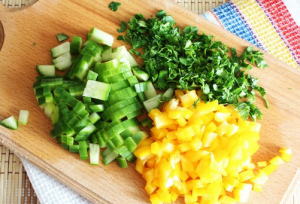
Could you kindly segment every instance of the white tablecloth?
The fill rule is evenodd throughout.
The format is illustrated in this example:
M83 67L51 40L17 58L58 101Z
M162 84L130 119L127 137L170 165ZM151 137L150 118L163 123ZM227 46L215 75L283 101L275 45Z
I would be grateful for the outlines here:
M88 204L90 202L67 187L32 164L26 160L22 159L23 164L34 189L39 199L42 204ZM299 16L300 8L300 0L283 0L288 9L298 25L300 26L300 14Z

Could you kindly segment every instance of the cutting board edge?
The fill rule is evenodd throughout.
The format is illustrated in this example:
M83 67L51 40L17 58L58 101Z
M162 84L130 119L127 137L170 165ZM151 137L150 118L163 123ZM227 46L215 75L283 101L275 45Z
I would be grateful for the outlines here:
M45 161L21 146L9 138L4 134L0 132L0 140L3 146L4 146L19 157L25 159L47 173L52 177L57 179L58 181L67 186L91 202L97 204L97 203L106 204L111 204L111 203L102 197L95 193L86 193L92 191L84 191L79 187L78 182L77 182L73 180L70 181L70 177L66 176L68 175L63 174Z

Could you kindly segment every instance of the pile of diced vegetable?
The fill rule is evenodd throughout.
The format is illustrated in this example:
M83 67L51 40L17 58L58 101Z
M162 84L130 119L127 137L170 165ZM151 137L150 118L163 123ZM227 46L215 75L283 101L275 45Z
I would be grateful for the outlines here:
M113 40L112 36L98 29L94 28L88 33L88 40L83 43L81 37L75 36L71 43L65 42L51 49L52 61L53 65L37 65L37 70L40 75L36 79L33 88L39 105L51 120L54 127L51 131L51 136L61 143L62 147L74 153L79 153L81 159L85 160L89 158L92 165L99 165L99 158L100 148L106 148L101 154L103 163L107 165L116 159L120 167L127 168L127 161L134 162L136 158L133 153L140 141L148 136L146 132L140 130L138 121L136 117L142 114L144 106L148 111L159 106L162 94L157 94L152 83L148 81L149 75L137 68L137 63L124 46L112 49ZM172 88L165 93L169 99L173 94ZM64 75L56 75L56 70L64 71ZM147 124L148 119L142 123Z
M259 132L261 124L255 122L243 120L240 115L232 105L226 106L218 104L218 100L206 103L199 101L200 94L194 91L189 91L183 92L177 89L175 92L176 97L165 103L161 110L157 109L152 109L149 114L154 123L154 127L150 128L151 136L141 142L138 148L134 153L138 159L136 163L136 169L146 181L145 191L149 194L152 204L158 204L175 202L179 196L183 196L185 203L190 204L194 203L209 204L246 202L251 191L262 191L262 185L268 180L268 175L275 171L278 165L290 160L291 156L291 149L280 149L280 156L276 156L268 162L262 161L255 163L252 160L252 156L259 148L258 141L260 137Z

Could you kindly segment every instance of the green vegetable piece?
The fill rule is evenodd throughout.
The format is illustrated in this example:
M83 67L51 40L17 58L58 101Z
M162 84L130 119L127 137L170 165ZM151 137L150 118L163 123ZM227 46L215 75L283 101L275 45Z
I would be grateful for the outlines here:
M56 37L58 41L58 42L62 42L70 38L69 37L69 36L63 33L59 33L61 34L57 34Z
M121 3L112 1L109 5L109 8L113 11L117 11L120 6L121 6Z

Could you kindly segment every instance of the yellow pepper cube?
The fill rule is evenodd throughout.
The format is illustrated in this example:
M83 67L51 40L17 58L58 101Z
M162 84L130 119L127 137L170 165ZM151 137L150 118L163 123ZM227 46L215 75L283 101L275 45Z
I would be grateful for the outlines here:
M177 108L179 103L179 100L178 100L174 98L173 98L166 103L165 104L163 108L163 111L170 112L168 111L173 110Z
M240 175L240 181L243 182L252 178L256 176L255 175L253 171L251 170L246 170L248 171L241 172Z
M197 109L203 114L207 114L214 111L218 108L218 101L216 100L214 101L201 104L197 104Z
M193 150L197 151L201 149L202 145L202 143L200 139L198 137L194 137L190 142L190 144Z
M224 134L229 137L230 137L234 134L239 130L239 126L238 126L234 124L230 124L227 129L226 133Z
M173 192L171 192L171 201L174 202L176 201L179 195L177 193Z
M181 170L180 177L181 181L185 182L189 177L190 176L186 173L188 172L182 171Z
M186 151L183 155L189 160L192 162L200 162L198 161L207 155L211 153L205 150L202 150L196 151L193 149L190 150Z
M157 129L155 126L150 129L150 130L152 134L152 135L154 138L154 139L158 140L156 139L161 139L165 137L168 133L168 130L166 129Z
M155 166L156 161L155 157L154 157L150 159L146 162L146 166L150 168L154 168Z
M268 177L266 173L264 171L260 170L259 171L259 172L256 176L249 180L255 184L263 185L268 179Z
M157 194L151 194L150 196L150 200L152 204L163 204L164 203L159 197Z
M138 173L143 174L144 168L143 161L139 159L137 159L135 169Z
M207 133L205 133L203 138L202 141L204 147L209 147L211 143L212 143L215 138L217 138L218 134L211 132Z
M235 199L231 197L226 195L222 195L221 197L220 195L219 201L220 203L225 204L235 204L236 202L236 200Z
M154 122L154 123L157 129L162 129L166 128L170 125L174 124L175 122L175 121L171 119L166 115L168 114L163 113L161 114L160 114L156 116L155 115Z
M175 90L175 97L178 98L179 98L184 95L184 92L180 90L176 89L178 90Z
M176 164L179 162L180 162L180 154L179 149L178 151L177 149L173 151L170 155L169 160L173 169L174 169Z
M200 179L202 175L207 171L208 171L210 164L210 155L207 156L209 156L208 159L206 155L203 159L200 160L199 164L196 169L196 173L199 175Z
M194 103L194 102L198 100L199 97L198 96L194 90L192 91L191 91L179 97L179 99L181 103L182 107L187 108L187 107L191 107Z
M235 200L241 202L247 202L250 192L251 191L239 189L235 189L233 190L234 198Z
M157 187L151 183L149 182L147 182L145 186L145 191L150 195L155 191Z
M190 118L194 115L194 111L189 109L185 109L182 115L182 118L183 116L186 120L190 120Z
M180 161L181 159L182 170L188 172L194 172L195 170L192 162L187 159L183 156L181 154Z
M161 154L162 150L162 146L161 142L157 141L151 144L151 153L153 154L157 154L155 155L160 154Z
M145 146L149 146L154 142L153 138L149 137L150 138L146 138L141 141L138 146L139 147Z
M183 128L183 131L187 138L191 138L190 139L194 136L195 136L195 134L194 129L190 126L186 126L188 127Z
M230 114L231 113L227 113L217 112L215 114L214 120L215 118L215 121L220 122L220 123L225 121L229 118Z
M262 192L262 185L260 185L255 183L253 186L253 191L260 192Z
M150 168L148 171L144 172L144 176L146 181L152 183L152 181L153 181L155 177L155 173L153 168Z
M166 136L166 137L169 141L177 139L177 137L175 133L177 132L175 131L169 131Z
M144 146L140 147L136 150L135 150L134 154L138 159L142 160L146 160L150 159L155 156L151 151L151 146Z
M292 150L291 149L283 148L279 150L280 154L281 154L281 158L286 162L289 162L291 159Z
M222 182L215 181L211 183L210 183L207 188L206 191L209 197L212 198L218 198L220 196L223 184L222 183Z
M184 127L187 123L186 119L182 117L180 117L180 118L176 120L176 122L180 127Z
M257 162L257 164L258 167L263 167L267 166L267 162L265 161L261 161Z
M280 156L276 156L274 157L269 161L271 164L278 165L285 163L284 162Z
M175 134L177 138L175 138L181 141L184 141L186 137L186 135L184 133L183 128L178 128L177 132Z
M270 175L272 173L276 170L278 166L273 164L271 164L267 166L262 169L262 170L266 175Z
M185 109L184 109L180 107L175 108L177 109L173 109L169 111L168 112L168 117L171 119L178 119L184 116L182 116L184 113Z
M230 126L228 122L225 121L219 125L215 131L219 136L221 136L225 135L225 133L229 130L229 126Z
M224 189L229 192L232 192L238 182L238 179L232 177L228 177L225 181L224 179Z
M178 125L174 123L174 124L169 125L167 128L168 131L176 131L178 127Z
M205 128L205 132L214 132L217 128L216 124L214 122L210 122Z
M154 121L155 117L163 113L158 109L153 109L149 112L148 116Z
M183 143L182 142L179 146L178 144L178 148L180 152L185 152L191 149L192 148L190 144L187 142Z
M170 153L174 150L175 146L173 143L169 142L163 142L161 148L164 153Z
M184 200L186 204L192 204L197 203L196 200L197 202L198 198L194 196L193 196L190 194L185 194L184 196Z

